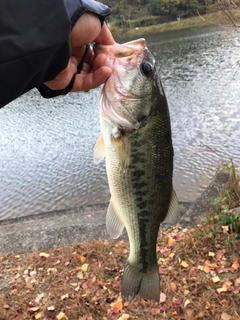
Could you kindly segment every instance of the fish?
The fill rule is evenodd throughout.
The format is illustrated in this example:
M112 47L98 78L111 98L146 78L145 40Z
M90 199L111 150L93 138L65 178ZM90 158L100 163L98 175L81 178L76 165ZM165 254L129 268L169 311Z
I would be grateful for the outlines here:
M154 57L148 49L145 39L141 38L124 44L116 44L109 46L98 44L93 47L96 55L103 53L107 56L105 64L113 68L113 73L105 83L102 89L98 105L100 117L101 134L94 148L94 162L98 163L105 158L108 181L111 197L106 216L106 226L108 234L114 239L118 238L122 233L125 226L129 238L130 250L129 256L125 264L121 287L121 294L124 301L131 301L138 295L147 300L160 301L160 282L159 269L156 252L156 246L160 225L164 221L170 224L175 224L179 219L179 209L177 196L173 188L172 178L173 174L173 159L174 153L173 149L170 118L167 100L158 73Z

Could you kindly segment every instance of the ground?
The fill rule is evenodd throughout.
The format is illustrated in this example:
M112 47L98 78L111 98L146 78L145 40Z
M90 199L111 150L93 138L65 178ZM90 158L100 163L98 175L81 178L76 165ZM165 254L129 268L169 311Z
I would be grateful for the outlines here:
M160 273L161 293L159 303L146 301L138 297L131 302L124 302L121 298L121 281L124 264L129 252L129 246L127 242L97 241L90 243L84 243L68 247L63 247L44 252L35 252L19 254L7 254L0 257L0 320L50 319L65 320L93 320L158 319L176 319L231 320L240 319L240 240L236 237L237 233L230 233L229 226L221 226L209 220L207 224L201 224L192 229L173 228L161 233L157 245L157 253Z

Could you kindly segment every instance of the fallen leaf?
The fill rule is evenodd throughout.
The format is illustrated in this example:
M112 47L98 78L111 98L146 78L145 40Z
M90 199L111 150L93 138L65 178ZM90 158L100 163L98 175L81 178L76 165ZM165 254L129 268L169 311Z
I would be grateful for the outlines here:
M217 291L219 294L223 292L226 292L227 290L227 288L218 288Z
M38 302L44 297L44 293L40 293L42 294L38 294L35 300L36 303L40 303Z
M177 290L177 287L175 283L173 282L171 282L169 286L171 291L174 292L178 291Z
M224 311L221 315L221 319L224 320L231 320L232 318L232 316L231 316L226 313Z
M170 237L169 239L168 237L168 246L174 246L176 244L176 240L175 239Z
M184 295L185 297L191 292L189 290L184 290Z
M203 270L205 273L209 273L211 271L209 267L206 265L204 265Z
M84 270L85 272L88 270L88 266L89 266L86 262L85 264L83 264L81 268L83 272Z
M86 261L86 257L84 256L79 255L78 257L77 257L80 262L84 263Z
M182 261L181 264L182 267L187 268L189 267L188 263L184 261Z
M236 260L235 260L232 265L232 268L236 270L238 270L239 266L239 262Z
M42 318L43 314L42 313L38 313L35 315L35 319L37 320Z
M175 253L170 253L169 256L169 258L173 258L175 255Z
M10 309L10 306L8 304L4 304L3 308L6 309Z
M66 317L65 313L61 312L56 316L57 320L64 320L62 319L67 320L68 320L67 315Z
M216 256L215 255L215 253L213 252L209 252L209 254L208 255L212 257Z
M40 253L39 254L40 257L48 258L49 256L49 254L44 252L42 252Z
M166 301L166 294L162 292L160 294L160 303L162 303Z
M191 303L189 299L187 299L184 303L184 308Z
M117 314L121 309L122 311L123 305L123 304L121 300L117 301L113 306L112 313L113 313Z
M218 276L214 276L216 277L212 277L212 281L215 283L219 282L220 280Z
M123 314L122 315L119 319L118 317L118 320L126 320L130 318L130 315L125 313ZM107 319L107 318L106 317L106 319Z
M31 307L27 309L29 310L27 311L31 312L35 312L39 310L39 307Z
M64 300L69 298L69 294L66 294L61 296L61 300Z
M158 308L152 308L151 310L151 314L154 315L160 314L160 309Z
M50 311L54 311L55 309L55 307L54 306L51 306L47 307L47 310Z

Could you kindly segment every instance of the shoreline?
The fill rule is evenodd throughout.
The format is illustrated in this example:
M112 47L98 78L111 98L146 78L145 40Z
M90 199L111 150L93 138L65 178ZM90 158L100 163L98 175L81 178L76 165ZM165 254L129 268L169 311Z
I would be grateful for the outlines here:
M233 28L235 27L230 19L224 12L220 11L211 13L201 16L197 16L177 21L174 21L161 24L154 25L127 30L119 39L125 38L138 37L146 34L153 33L158 33L170 31L174 31L178 30L200 28L212 26L214 27L218 27L221 29L228 27ZM230 11L234 17L234 21L237 25L237 22L240 23L240 9L235 9Z

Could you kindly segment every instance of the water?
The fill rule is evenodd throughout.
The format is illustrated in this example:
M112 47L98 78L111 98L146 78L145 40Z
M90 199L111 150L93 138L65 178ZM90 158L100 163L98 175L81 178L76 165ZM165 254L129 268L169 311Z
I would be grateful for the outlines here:
M107 185L104 162L97 166L93 164L93 149L100 132L99 119L97 105L100 93L100 88L91 92L74 94L52 100L43 100L35 89L0 110L0 219L9 218L76 207L82 205L107 202L110 196ZM240 166L240 118L239 114L240 98L240 70L238 70L239 48L239 33L228 30L222 31L199 29L147 36L148 45L158 62L159 70L170 108L175 155L174 184L180 201L194 201L206 185L220 162L232 158L236 165ZM216 152L207 152L209 147Z

